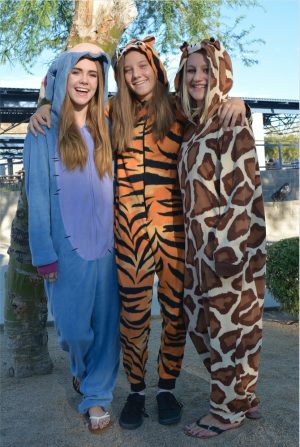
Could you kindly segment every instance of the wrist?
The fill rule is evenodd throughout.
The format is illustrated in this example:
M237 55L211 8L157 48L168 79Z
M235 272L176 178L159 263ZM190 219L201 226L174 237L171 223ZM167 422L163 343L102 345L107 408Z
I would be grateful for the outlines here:
M51 106L52 104L50 100L49 100L45 97L41 99L38 104L37 108L39 108L45 105L47 105Z
M39 275L43 276L50 273L56 273L58 270L58 263L56 260L54 263L46 264L48 265L37 266L37 271Z

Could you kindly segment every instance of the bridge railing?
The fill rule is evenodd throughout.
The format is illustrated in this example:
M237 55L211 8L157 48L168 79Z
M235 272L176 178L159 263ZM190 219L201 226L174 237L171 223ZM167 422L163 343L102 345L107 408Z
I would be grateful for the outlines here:
M260 169L264 170L267 169L299 169L298 144L294 143L279 141L281 142L269 143L257 142L256 145L258 152L263 145L265 153L277 154L271 158L273 158L273 163L271 163L269 157L264 163L260 162ZM20 171L23 163L23 150L24 138L20 137L17 138L9 137L0 138L0 184L9 182L10 175L13 180L16 170ZM2 181L2 177L5 179Z

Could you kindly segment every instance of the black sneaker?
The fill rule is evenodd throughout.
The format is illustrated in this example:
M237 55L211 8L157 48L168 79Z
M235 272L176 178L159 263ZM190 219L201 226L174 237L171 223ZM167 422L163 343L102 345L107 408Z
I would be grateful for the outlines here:
M119 423L122 428L129 429L135 429L142 425L143 421L143 416L148 416L145 411L145 396L137 393L131 393L128 397L120 416Z
M159 392L156 397L158 406L158 420L160 424L165 425L175 424L181 421L181 414L183 405L177 401L174 395L170 392Z

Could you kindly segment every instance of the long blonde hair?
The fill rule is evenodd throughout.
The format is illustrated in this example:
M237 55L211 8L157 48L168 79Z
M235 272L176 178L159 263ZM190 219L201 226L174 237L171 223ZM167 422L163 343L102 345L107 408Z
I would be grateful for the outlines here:
M210 64L208 59L209 72L207 89L204 101L203 107L199 108L196 102L190 95L188 91L186 77L187 79L187 68L188 62L186 62L183 68L182 81L181 81L179 93L182 107L184 113L189 120L198 124L202 124L206 121L208 116L209 102L210 80ZM206 51L200 50L196 52L206 56Z
M108 128L105 117L104 106L104 93L103 68L97 60L96 62L98 81L98 86L95 94L89 102L87 111L86 124L93 138L94 144L94 160L96 168L101 178L106 174L112 177L112 152ZM78 168L84 169L88 156L87 148L81 134L78 126L75 122L73 105L69 96L67 91L60 112L58 146L60 155L64 164L69 171Z
M117 94L111 99L110 116L112 120L112 144L113 148L119 151L126 149L132 140L134 127L137 121L137 115L142 106L137 100L136 96L130 90L125 80L124 71L124 57L122 57L118 63L116 69L116 80L118 88ZM150 100L147 104L147 111L148 117L151 117L153 121L152 132L156 140L162 140L168 132L175 119L175 114L173 100L169 93L168 87L157 80Z

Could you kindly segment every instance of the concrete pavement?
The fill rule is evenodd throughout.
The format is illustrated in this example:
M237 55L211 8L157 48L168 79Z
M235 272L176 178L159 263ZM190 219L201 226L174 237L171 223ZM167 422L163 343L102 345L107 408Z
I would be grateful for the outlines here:
M87 428L87 422L76 410L80 397L73 391L66 354L58 346L54 327L49 327L49 351L54 364L53 374L20 379L1 377L1 447L154 447L191 447L208 444L212 446L233 447L237 446L258 447L298 447L298 323L292 323L281 313L275 311L265 313L264 324L264 338L258 392L262 402L261 407L265 417L258 421L246 420L242 428L228 432L211 440L199 440L186 437L182 431L183 425L207 413L209 386L208 377L189 339L188 341L182 373L177 383L176 396L184 405L182 420L180 424L173 426L163 426L158 423L155 397L157 377L156 370L156 360L159 341L161 319L153 318L150 345L150 357L148 362L146 408L149 416L138 430L127 431L120 428L117 419L128 392L128 386L124 372L121 366L112 409L114 421L113 427L100 435L90 434ZM0 336L3 341L3 332Z

